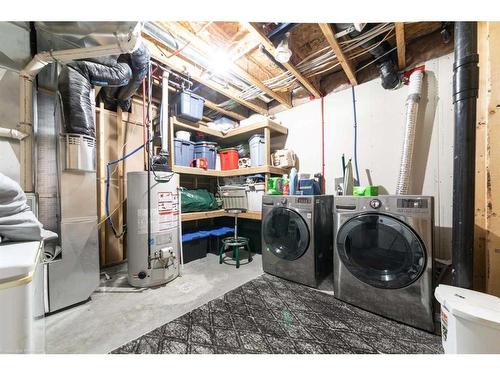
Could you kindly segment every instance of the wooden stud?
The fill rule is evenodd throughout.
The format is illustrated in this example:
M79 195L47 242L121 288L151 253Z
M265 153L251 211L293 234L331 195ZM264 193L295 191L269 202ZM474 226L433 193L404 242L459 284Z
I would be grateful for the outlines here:
M406 45L405 36L404 23L402 22L396 22L395 24L396 40L397 47L398 63L399 69L402 70L406 67Z
M478 22L478 42L479 64L482 67L479 72L479 93L477 105L476 144L476 167L475 190L475 219L474 242L474 250L473 289L481 291L485 291L486 287L486 260L485 255L487 227L486 208L487 199L486 192L487 187L486 174L487 140L488 99L488 69L487 71L488 62L487 22Z
M358 84L353 67L350 60L346 57L342 50L340 45L335 37L335 32L333 28L334 27L327 23L320 23L319 26L322 32L334 53L341 66L348 78L352 86L354 86Z
M319 98L322 96L320 91L296 68L292 64L288 62L289 63L283 63L283 65L314 97ZM248 29L250 31L259 39L264 46L270 53L274 54L276 49L272 42L271 42L256 23L244 23Z
M106 228L105 195L106 186L105 179L106 171L104 157L104 116L105 110L102 101L99 105L96 138L97 150L97 182L99 180L97 192L98 215L100 226L98 227L99 249L99 257L101 266L106 263Z
M124 180L125 160L117 164L118 177L118 207L117 214L118 218L117 223L117 229L119 233L122 233L124 225L124 215L123 204L125 191ZM125 152L125 131L123 121L123 113L122 109L118 106L117 113L116 121L117 131L117 146L119 151L118 156L120 158L124 156ZM121 258L124 259L124 246L123 242L124 236L119 237L119 250L121 253Z
M193 79L213 90L218 92L246 107L260 114L265 115L269 113L266 105L260 101L251 102L240 98L241 92L229 86L223 86L211 80L208 76L205 71L194 65L190 62L183 59L178 56L173 56L169 57L165 54L169 53L161 51L169 48L157 40L152 40L152 38L145 34L142 34L150 52L152 59L153 59L180 73L188 74Z

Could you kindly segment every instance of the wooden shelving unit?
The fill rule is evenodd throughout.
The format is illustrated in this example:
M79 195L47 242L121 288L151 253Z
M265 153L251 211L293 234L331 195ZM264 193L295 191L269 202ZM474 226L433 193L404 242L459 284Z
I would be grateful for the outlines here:
M224 177L228 177L248 175L261 173L264 174L281 174L288 173L288 169L286 169L269 166L250 167L232 170L217 170L207 169L179 166L174 165L172 168L173 171L180 174L188 174L201 176Z
M230 214L221 209L221 210L208 211L204 212L199 212L185 213L181 215L182 222L208 219L220 217L234 217L234 214ZM261 220L261 212L248 211L244 213L238 214L238 218L257 220Z
M204 177L230 177L257 174L264 174L266 183L270 175L281 175L289 172L290 170L271 166L271 137L287 135L289 130L280 124L268 119L246 126L233 129L227 132L222 132L218 130L209 128L206 124L201 122L197 123L184 120L173 116L170 120L170 163L174 172L180 174ZM216 170L188 167L175 165L174 154L174 135L176 130L186 130L192 132L200 132L208 136L219 144L225 146L235 145L241 142L248 142L248 139L254 134L260 133L264 135L265 141L265 163L263 166L243 168L232 170ZM205 212L185 213L181 215L182 221L186 222L191 221L209 219L234 215L226 213L223 209ZM238 215L239 218L257 220L261 220L261 212L247 212Z

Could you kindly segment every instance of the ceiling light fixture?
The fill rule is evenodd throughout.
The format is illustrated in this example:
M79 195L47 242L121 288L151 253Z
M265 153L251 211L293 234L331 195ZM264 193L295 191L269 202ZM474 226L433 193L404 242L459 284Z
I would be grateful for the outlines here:
M292 55L292 52L289 47L290 35L288 31L280 42L277 48L276 48L274 56L277 61L281 63L288 63Z

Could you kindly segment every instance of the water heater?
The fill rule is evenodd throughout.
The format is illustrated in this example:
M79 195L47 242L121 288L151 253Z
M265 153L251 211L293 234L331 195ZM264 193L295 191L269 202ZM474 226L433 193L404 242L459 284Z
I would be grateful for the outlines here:
M179 184L179 175L171 172L157 172L149 174L150 179L148 188L148 172L144 171L127 173L127 234L128 280L129 284L135 287L149 287L164 284L174 279L179 275L180 241L179 231L180 225L178 188Z

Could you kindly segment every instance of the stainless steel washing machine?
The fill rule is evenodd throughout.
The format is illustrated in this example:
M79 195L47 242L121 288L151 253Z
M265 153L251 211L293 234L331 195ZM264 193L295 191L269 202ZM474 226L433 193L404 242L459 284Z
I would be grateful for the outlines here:
M333 196L329 195L305 196L288 196L264 195L262 203L262 254L263 270L276 276L313 287L318 287L319 283L332 272L333 239Z
M368 197L340 196L335 198L335 209L334 284L334 294L336 298L380 315L432 332L434 329L432 307L433 223L433 198L424 196L388 196Z

